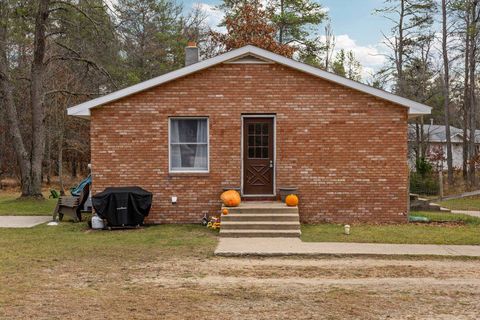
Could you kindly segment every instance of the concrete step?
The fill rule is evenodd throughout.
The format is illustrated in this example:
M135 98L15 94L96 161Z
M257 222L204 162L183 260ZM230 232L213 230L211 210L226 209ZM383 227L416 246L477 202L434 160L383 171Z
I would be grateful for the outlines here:
M299 219L298 207L289 207L284 203L277 201L249 201L247 202L242 202L240 206L227 208L229 212L227 215L222 215L222 220L220 230L220 237L299 237L301 233Z
M278 214L298 214L298 207L274 207L270 208L266 207L255 207L251 206L253 207L227 207L229 213L234 214L273 214L273 213Z
M239 229L233 230L221 228L220 232L220 236L223 237L237 238L244 237L283 237L281 238L290 237L298 237L302 234L300 230L265 230L261 229L257 230L251 230Z
M224 230L283 230L300 230L300 224L298 221L286 222L280 222L276 221L272 222L258 221L237 221L229 222L221 221L221 229Z
M222 215L221 219L223 223L224 222L233 221L299 221L299 217L298 213L293 214L287 213L288 214L264 213L239 213L235 214L230 212L228 215Z

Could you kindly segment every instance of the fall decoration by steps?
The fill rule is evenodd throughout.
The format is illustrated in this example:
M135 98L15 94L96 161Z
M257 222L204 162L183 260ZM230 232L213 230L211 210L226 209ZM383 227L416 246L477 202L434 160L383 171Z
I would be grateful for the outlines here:
M230 207L235 207L239 205L241 201L241 199L240 195L237 191L233 190L229 190L224 192L223 192L220 197L223 202L225 206Z
M291 194L286 197L285 202L287 205L288 206L297 206L299 201L298 197L296 195L292 194Z

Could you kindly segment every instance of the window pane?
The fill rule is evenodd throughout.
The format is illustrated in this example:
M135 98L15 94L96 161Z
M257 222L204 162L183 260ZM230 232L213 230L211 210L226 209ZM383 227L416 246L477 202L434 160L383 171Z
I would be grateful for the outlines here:
M170 163L172 171L183 171L187 170L198 171L208 171L208 119L171 118L170 121Z
M261 158L262 156L262 148L260 147L255 147L255 158Z
M255 133L254 130L254 126L253 124L249 124L248 127L248 134L251 135Z
M255 126L255 134L261 134L261 132L262 124L260 123L256 123Z
M262 153L262 158L266 158L270 157L268 155L268 147L265 147L261 150L263 150Z
M262 146L268 146L268 139L269 137L265 135L263 136L262 137Z
M208 124L207 119L171 119L171 126L170 131L171 142L188 143L207 143L208 139L207 134L208 128Z
M248 139L248 145L250 146L254 146L254 136L249 136Z
M255 157L254 152L254 147L249 147L248 150L248 156L249 158L253 158Z
M268 127L269 127L267 123L266 122L263 126L263 134L266 135L268 134Z
M173 144L171 147L171 165L172 169L177 170L183 170L187 169L194 170L207 170L208 156L208 148L207 144Z
M261 136L255 136L255 146L261 146Z

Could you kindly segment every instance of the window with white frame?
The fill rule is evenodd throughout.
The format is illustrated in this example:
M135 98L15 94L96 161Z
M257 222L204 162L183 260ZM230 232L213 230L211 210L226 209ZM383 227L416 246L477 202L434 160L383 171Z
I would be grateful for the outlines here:
M170 172L208 172L208 151L208 118L169 118L169 150Z

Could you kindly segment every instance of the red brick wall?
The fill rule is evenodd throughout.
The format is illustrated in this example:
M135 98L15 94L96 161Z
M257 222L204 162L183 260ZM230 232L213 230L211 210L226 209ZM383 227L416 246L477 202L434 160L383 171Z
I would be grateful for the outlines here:
M94 192L98 192L109 186L138 185L154 193L152 209L148 221L155 223L174 222L178 223L199 222L205 213L217 213L220 207L219 196L223 186L240 186L241 169L241 114L269 113L276 115L277 135L276 186L298 186L300 193L300 215L303 222L312 223L324 221L346 222L361 221L406 221L407 203L407 109L373 97L277 64L260 65L222 64L92 110L91 117L91 140L93 183ZM208 116L210 129L210 174L168 174L168 120L169 116ZM176 205L171 204L171 195L179 197Z

